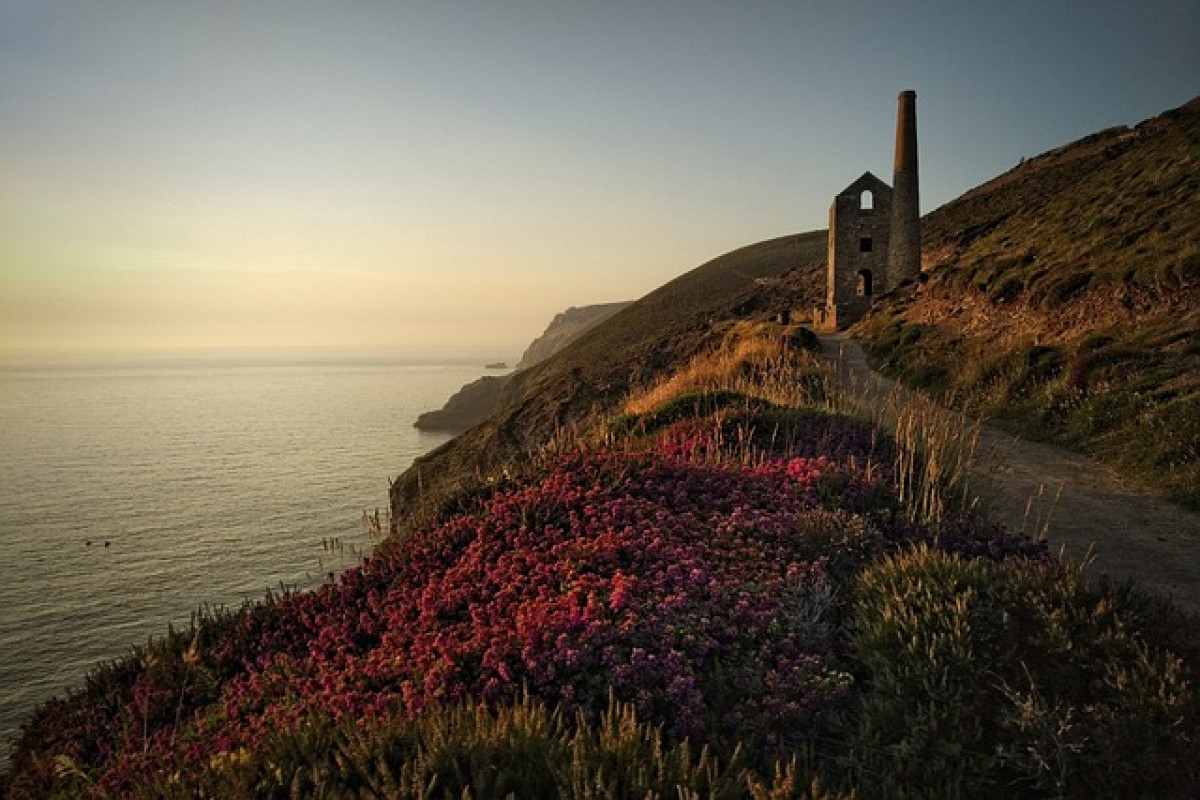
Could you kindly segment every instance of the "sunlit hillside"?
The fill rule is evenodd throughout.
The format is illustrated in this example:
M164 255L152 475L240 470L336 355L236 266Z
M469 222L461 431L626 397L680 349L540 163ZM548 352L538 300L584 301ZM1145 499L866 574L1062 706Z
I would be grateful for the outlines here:
M753 244L708 262L624 309L545 361L511 377L491 418L421 459L391 486L392 522L370 559L310 592L285 593L234 611L213 611L97 670L69 696L46 701L25 726L0 785L7 797L652 797L785 798L1193 796L1200 779L1200 626L1194 616L1133 586L1098 581L1039 542L983 516L963 480L974 440L969 419L897 391L884 407L844 385L799 320L820 297L824 231ZM1027 163L926 218L927 278L879 306L857 329L885 367L954 401L1102 454L1187 498L1196 466L1197 325L1196 104L1130 131L1110 130Z

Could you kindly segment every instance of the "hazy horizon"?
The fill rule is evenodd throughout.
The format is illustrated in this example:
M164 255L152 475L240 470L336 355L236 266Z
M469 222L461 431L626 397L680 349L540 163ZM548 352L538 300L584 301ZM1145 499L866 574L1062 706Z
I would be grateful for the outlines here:
M714 256L763 239L825 227L829 198L868 169L890 182L896 92L916 89L923 213L1030 157L1106 127L1135 123L1190 100L1200 89L1200 6L1181 0L1003 5L767 2L727 4L402 3L179 3L0 0L0 357L81 350L323 347L516 355L566 307L635 299Z
M147 345L140 347L73 347L0 350L0 369L20 369L32 367L115 366L135 366L183 363L264 364L342 362L392 362L410 364L470 364L481 368L502 361L509 367L514 366L524 350L510 351L480 346L434 347L424 350L411 350L377 345L343 346L304 345L278 346L248 344L220 346L191 346Z

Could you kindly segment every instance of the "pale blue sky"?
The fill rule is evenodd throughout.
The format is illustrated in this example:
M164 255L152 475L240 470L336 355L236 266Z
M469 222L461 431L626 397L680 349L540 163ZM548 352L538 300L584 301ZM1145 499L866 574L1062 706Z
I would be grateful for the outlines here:
M557 312L571 305L635 298L721 252L773 236L824 227L830 196L868 169L889 181L896 93L916 89L925 213L1025 158L1111 125L1136 123L1200 94L1200 5L1193 0L1108 2L566 2L221 2L0 0L0 353L32 348L266 346L372 347L410 353L452 349L517 353Z

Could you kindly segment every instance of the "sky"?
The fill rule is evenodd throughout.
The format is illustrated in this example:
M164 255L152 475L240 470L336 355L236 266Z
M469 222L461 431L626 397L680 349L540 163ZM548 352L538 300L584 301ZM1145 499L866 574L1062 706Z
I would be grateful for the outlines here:
M868 169L890 183L897 92L916 90L923 212L928 212L1030 157L1109 126L1137 123L1200 94L1200 5L1193 0L947 2L562 0L338 2L245 0L0 0L0 355L111 349L346 348L422 355L473 351L517 356L557 312L572 306L637 298L716 255L763 239L826 227L830 198Z

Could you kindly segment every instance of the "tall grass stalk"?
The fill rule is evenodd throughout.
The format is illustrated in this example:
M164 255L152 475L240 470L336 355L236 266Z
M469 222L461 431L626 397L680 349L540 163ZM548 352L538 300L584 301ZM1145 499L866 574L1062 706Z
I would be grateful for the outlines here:
M901 399L901 393L893 391L888 397L879 412L882 421L889 421L897 443L896 476L900 498L912 517L920 522L939 524L948 510L964 510L973 503L969 482L969 469L977 449L980 425L961 414L945 410L923 395L916 395Z
M923 392L907 389L897 382L887 383L877 379L861 380L838 362L830 371L836 378L835 387L829 394L830 410L868 419L880 429L890 431L896 441L895 475L899 495L911 518L920 522L937 525L949 512L964 511L977 505L978 498L971 488L969 477L978 447L981 423L961 412L943 408Z

